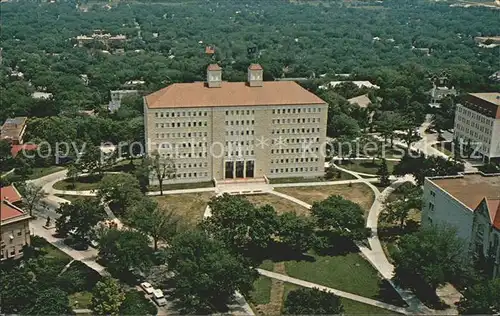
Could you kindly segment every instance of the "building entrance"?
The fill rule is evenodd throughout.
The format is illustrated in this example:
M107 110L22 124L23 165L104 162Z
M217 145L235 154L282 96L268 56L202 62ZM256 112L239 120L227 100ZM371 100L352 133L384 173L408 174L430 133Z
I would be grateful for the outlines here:
M224 171L225 179L246 178L254 178L254 172L255 164L254 160L250 160L246 161L242 160L236 161L226 161L224 164Z

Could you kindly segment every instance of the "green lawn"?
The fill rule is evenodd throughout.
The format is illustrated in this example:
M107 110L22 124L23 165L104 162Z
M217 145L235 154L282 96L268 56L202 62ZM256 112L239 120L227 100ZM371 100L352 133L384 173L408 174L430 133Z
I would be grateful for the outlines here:
M214 183L210 181L204 181L206 182L188 183L166 184L163 185L163 191L174 190L188 189L201 188L205 188L214 187ZM160 191L160 189L159 185L150 185L152 186L148 186L148 190L151 191Z
M46 167L38 168L39 167L32 168L33 173L29 175L28 178L29 179L35 179L51 174L64 169L64 167L58 166L48 166L50 167Z
M69 295L70 306L74 309L89 309L91 305L92 293L90 292L84 291L82 292L78 292Z
M69 256L65 253L49 243L48 241L41 237L36 236L32 236L31 239L31 245L36 248L40 249L45 253L44 256L57 259L63 263L65 265L71 261L72 260L70 256Z
M101 177L97 175L92 176L83 176L76 179L75 186L73 186L73 181L69 178L55 183L53 186L54 189L61 190L72 190L70 191L90 190L97 189L101 181Z
M269 178L269 182L272 184L276 184L297 183L322 182L329 181L344 180L348 180L353 179L355 178L351 175L345 172L340 171L340 173L335 172L334 178L330 179L326 179L323 177L306 177L308 178L300 177L277 178Z
M369 160L350 160L352 161L345 160L340 166L344 168L353 171L362 173L373 174L377 174L378 169L380 165L380 161L376 159L373 163L371 159ZM398 162L394 161L386 161L389 172L392 174L394 167Z
M386 283L382 281L377 272L359 253L349 253L345 255L338 255L334 256L311 254L313 260L305 260L297 261L293 260L285 262L286 270L289 276L359 295L397 305L405 304L396 292Z
M254 283L254 287L253 291L250 292L250 301L254 304L256 305L267 304L270 302L270 299L272 283L271 279L263 276L259 276L259 277Z
M97 200L97 198L96 197L88 196L81 196L69 195L59 194L55 194L55 196L66 199L67 200L73 203L74 202L77 200L89 200L87 201Z
M341 301L344 307L345 312L344 315L399 315L399 314L380 308L370 305L351 300L345 298L341 298ZM300 288L300 286L293 284L289 283L285 283L284 286L283 304L289 292Z

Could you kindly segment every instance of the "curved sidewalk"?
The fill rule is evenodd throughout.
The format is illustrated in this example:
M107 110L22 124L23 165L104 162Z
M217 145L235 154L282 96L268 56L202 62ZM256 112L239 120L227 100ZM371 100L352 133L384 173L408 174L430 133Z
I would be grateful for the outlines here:
M379 301L368 298L347 292L331 288L310 282L295 278L285 275L261 269L256 269L261 275L286 282L309 288L317 288L321 290L331 292L338 296L346 298L355 301L374 306L384 309L399 313L408 315L413 314L413 312L404 307L400 307Z

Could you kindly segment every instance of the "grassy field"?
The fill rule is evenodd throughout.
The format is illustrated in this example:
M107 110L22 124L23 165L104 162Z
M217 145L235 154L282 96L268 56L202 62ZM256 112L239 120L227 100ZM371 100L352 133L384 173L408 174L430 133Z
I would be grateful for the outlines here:
M97 198L96 197L88 196L78 196L72 195L56 194L56 196L67 200L73 203L74 202L77 200L87 200L91 201L93 200L97 200Z
M351 300L345 298L341 298L342 303L345 311L343 315L399 315L399 314L380 308L370 305ZM285 283L284 287L283 304L289 292L298 289L302 287L294 284L289 283Z
M96 175L92 176L86 176L78 177L76 181L74 187L72 180L70 178L57 182L53 185L53 188L59 190L73 190L77 191L84 190L92 190L97 189L101 181L101 177Z
M187 183L167 184L163 185L163 191L174 190L188 189L201 188L205 188L214 187L214 186L213 182L209 181L205 181L207 182ZM160 189L159 185L151 185L153 186L148 186L148 190L151 191L160 191Z
M350 160L352 161L345 160L341 167L353 171L362 173L373 174L375 175L377 172L381 162L379 160L375 160L373 163L371 159L369 160ZM392 161L386 161L389 172L392 174L394 167L398 162Z
M263 276L259 276L259 277L254 283L254 290L250 292L250 301L255 305L268 304L270 301L270 299L272 283L271 279L268 278Z
M36 168L36 167L32 169L33 173L28 176L28 179L35 179L51 174L64 169L64 167L56 166L48 166L50 167Z
M432 145L432 147L442 152L448 156L450 157L454 157L454 155L452 151L452 147L453 143L451 142L442 142L440 143L439 143Z
M184 223L190 226L194 226L202 220L207 205L210 200L216 194L212 192L202 192L198 193L174 194L153 197L158 201L159 205L167 210L171 210L182 219Z
M282 214L288 212L293 212L299 215L309 215L309 210L293 202L277 196L270 194L260 194L256 195L249 195L245 196L251 203L257 206L263 206L268 204L274 207L278 214Z
M306 177L308 178L301 177L279 178L270 178L269 181L272 184L298 183L323 182L328 181L347 180L354 179L355 177L345 172L340 171L340 173L335 173L335 177L331 179L326 179L323 177Z
M355 183L350 186L348 185L334 185L316 186L306 187L308 186L300 187L278 188L274 190L292 196L312 205L315 202L321 201L332 195L339 195L346 199L350 200L359 204L365 211L369 211L374 200L374 193L367 185L360 183Z
M86 309L90 308L91 304L92 294L91 292L84 291L82 292L78 292L69 295L70 306L74 309Z
M299 261L293 260L285 262L286 270L289 276L334 288L373 299L379 300L398 305L404 304L397 293L392 289L388 283L382 282L376 270L358 253L349 253L345 255L335 255L335 256L311 254L312 258L309 260L303 260Z

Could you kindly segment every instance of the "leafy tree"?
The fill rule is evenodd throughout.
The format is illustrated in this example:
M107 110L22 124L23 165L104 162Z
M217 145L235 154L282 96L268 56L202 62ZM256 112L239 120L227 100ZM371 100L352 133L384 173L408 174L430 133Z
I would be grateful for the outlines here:
M469 315L477 315L481 314L488 315L494 315L500 313L500 300L498 299L500 296L500 279L497 278L492 280L482 281L466 288L464 293L458 304L458 309L460 314Z
M92 311L97 315L119 315L120 308L125 298L125 296L120 286L116 280L109 277L105 277L105 278L97 283L95 287L92 292L92 302L91 300L92 307Z
M223 241L231 248L241 252L254 252L259 253L260 250L267 248L273 240L273 234L277 231L278 219L276 211L269 205L259 208L256 207L243 197L239 196L233 196L225 194L214 198L208 203L212 211L212 216L204 220L202 225L209 234Z
M131 209L127 214L127 217L131 224L142 232L150 236L153 240L155 252L158 248L158 240L167 241L173 237L177 231L179 220L175 214L171 211L159 208L158 204L156 201L149 198L144 198L133 205Z
M416 157L406 154L395 167L393 173L394 175L401 176L408 174L412 174L419 185L423 185L424 181L426 177L454 175L464 171L464 166L462 163L449 159L437 156L432 156L426 157L422 154L417 155Z
M67 293L57 288L50 288L42 291L37 295L30 312L28 313L31 315L67 315L74 314L70 306L68 297Z
M404 286L414 286L420 282L424 282L431 290L435 291L437 287L450 281L455 280L465 273L467 263L463 253L464 246L462 241L457 237L454 229L447 227L432 227L430 228L424 228L412 234L402 236L398 243L398 246L392 255L395 267L395 275L398 281Z
M71 204L64 203L55 211L61 215L56 221L56 232L59 234L64 236L70 233L74 236L77 242L83 244L87 245L94 236L94 227L105 218L105 214L103 206L96 201L77 200Z
M67 177L69 177L71 179L72 183L72 187L75 188L76 186L76 182L78 177L81 173L81 170L79 166L75 164L71 164L68 166L67 173Z
M377 171L377 175L379 176L380 184L384 186L386 186L390 184L390 178L389 180L390 175L387 164L385 158L382 158L381 163Z
M5 140L0 140L0 162L1 166L5 166L11 159L11 147L9 143Z
M120 306L119 315L131 315L129 316L138 315L157 315L158 311L155 305L150 301L144 297L143 293L135 290L132 290L125 293L125 297L123 302Z
M119 174L111 174L107 175L100 181L98 189L98 198L103 200L105 203L109 203L121 214L125 214L127 208L131 206L135 201L140 200L142 196L137 178L129 174L121 173Z
M159 184L160 190L160 195L163 195L163 183L165 179L171 179L175 177L176 172L175 165L171 159L162 158L158 152L154 152L152 156L150 162L150 170L154 175L157 179Z
M355 138L360 135L360 128L356 120L343 113L341 113L335 117L330 121L328 122L327 129L327 135L331 137L338 137L342 136Z
M30 216L33 216L33 210L48 194L44 191L42 187L37 185L33 183L27 183L20 187L21 194L23 198L23 202L25 206L25 209L29 211Z
M109 270L119 273L127 273L133 270L143 271L152 265L151 257L152 255L152 250L149 246L149 241L146 235L139 232L131 230L123 230L109 229L101 238L99 241L99 256L106 264Z
M183 312L192 313L205 313L223 310L236 291L240 291L243 295L248 294L257 276L256 270L249 267L249 264L239 257L230 252L221 241L212 238L203 231L196 230L183 233L174 238L168 253L167 263L169 268L173 273L173 296L181 301Z
M294 251L301 252L305 252L313 245L314 239L314 223L308 218L296 215L295 213L289 212L290 213L285 213L279 216L279 226L278 233L280 242Z
M84 148L78 161L78 165L79 163L84 171L85 170L90 174L99 173L97 174L102 175L104 167L106 163L104 154L101 150L99 146L94 146L88 141L85 142L86 146Z
M389 138L391 148L394 148L394 143L395 131L401 129L402 125L403 119L402 115L397 112L393 111L382 111L377 118L374 123L377 129L381 134L386 143Z
M134 169L133 175L137 178L141 192L144 193L148 191L149 180L150 170L150 160L147 156L141 160L141 161L140 165L136 166L135 171Z
M288 293L284 303L284 314L293 315L343 315L344 309L340 297L330 292L322 291L316 288L299 288L301 289L294 290Z
M28 298L33 298L37 296L37 284L34 276L26 269L16 268L6 273L0 273L0 292L2 300L2 313L9 314L29 313L31 310L31 305L33 301L25 299Z
M416 209L420 210L422 206L422 200L423 192L421 187L412 185L411 183L405 183L396 189L394 193L401 193L395 200L391 201L386 201L384 205L384 210L381 215L382 219L388 222L398 222L401 230L403 229L407 218L409 213L412 209Z
M335 235L347 237L356 240L360 240L364 239L369 235L369 231L365 227L364 211L359 205L351 201L345 199L337 195L333 195L322 201L314 203L311 209L311 213L316 221L318 228L324 231Z

